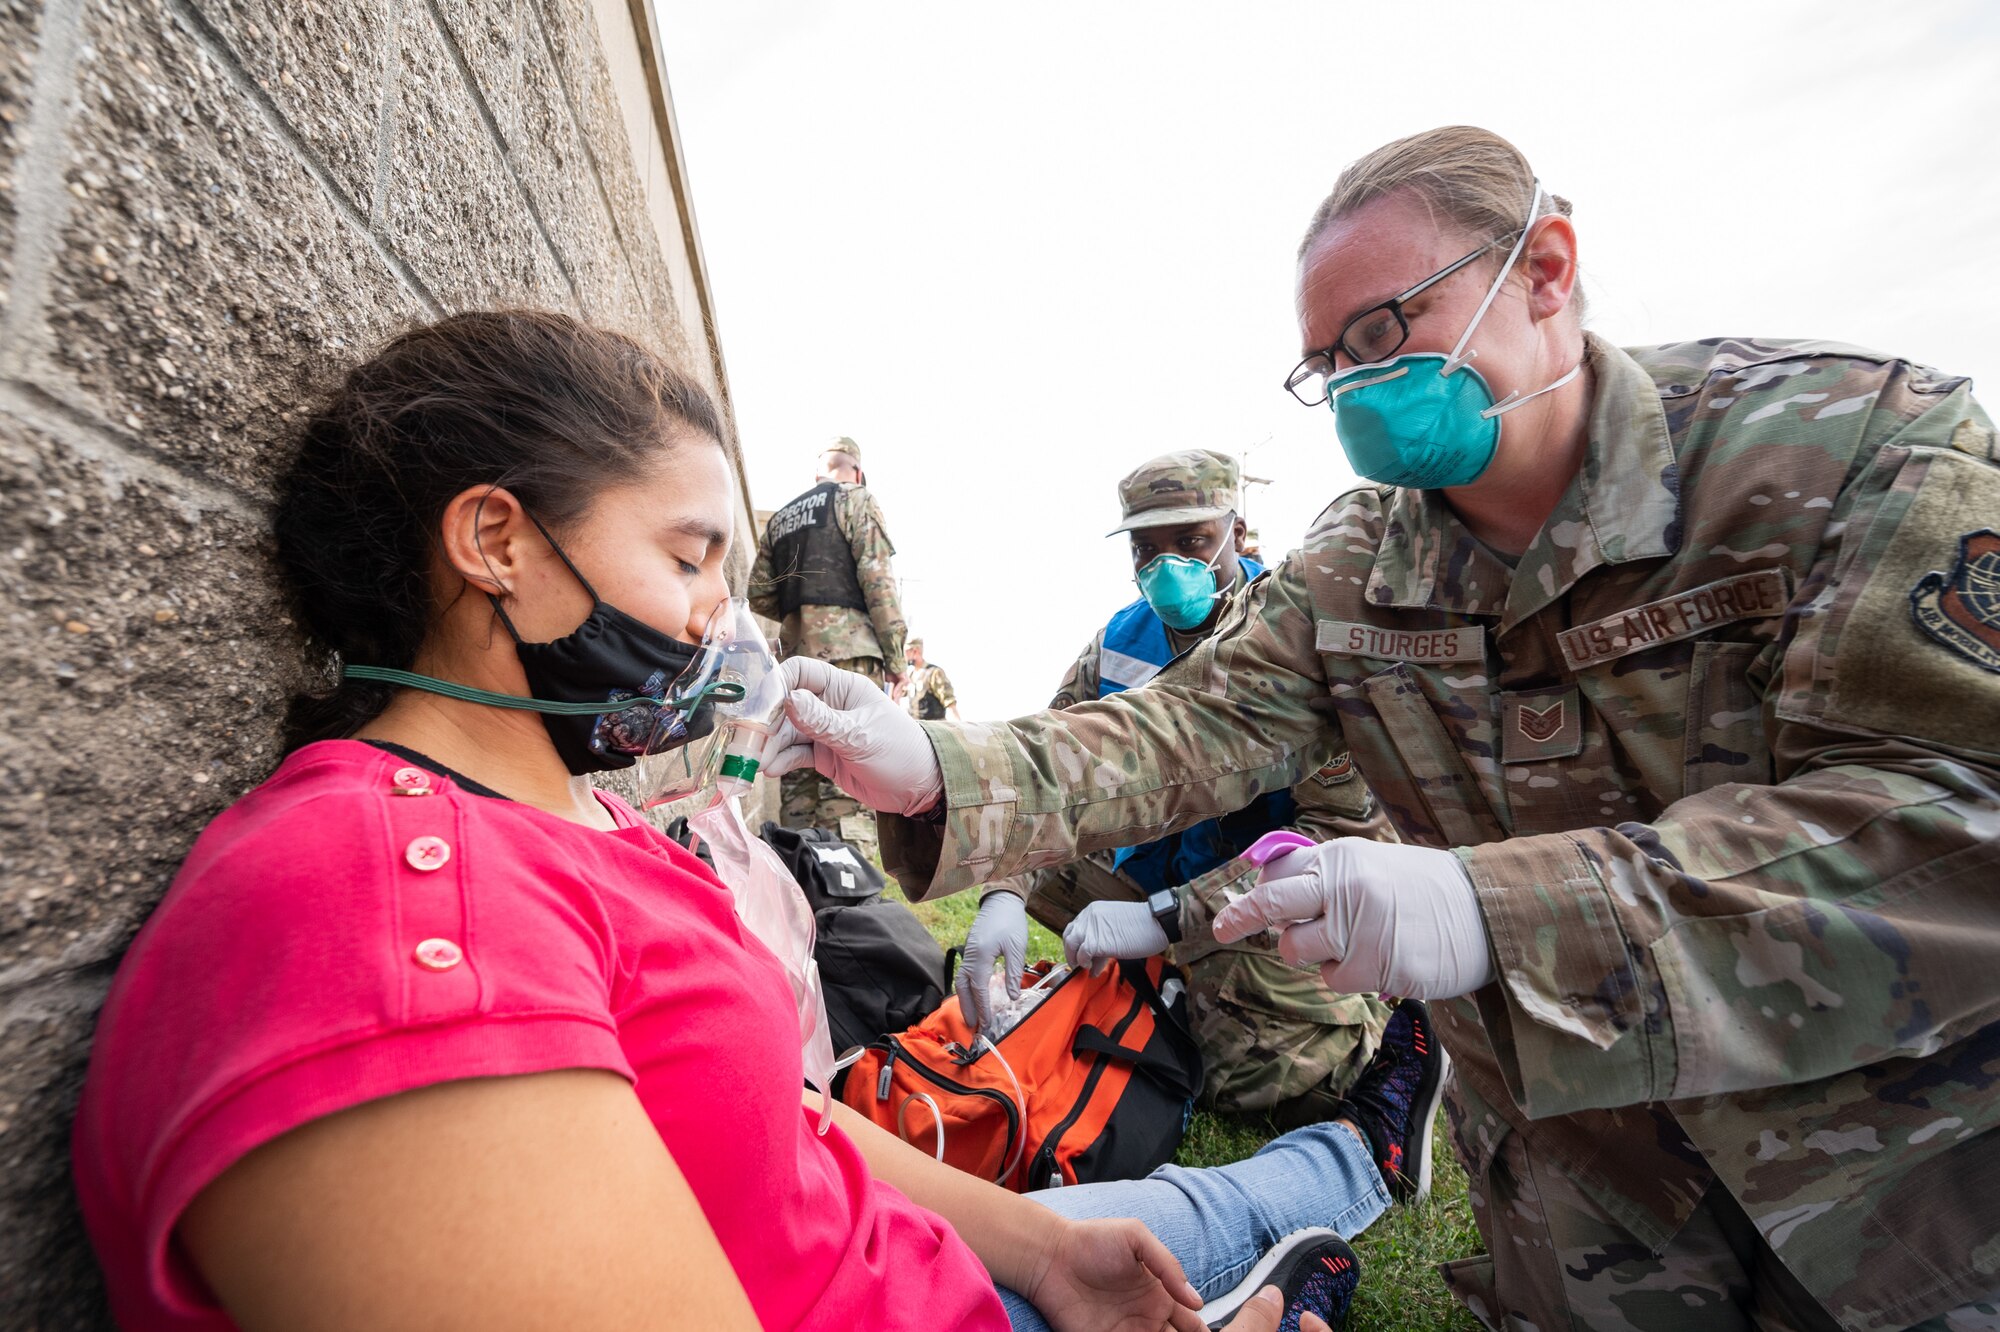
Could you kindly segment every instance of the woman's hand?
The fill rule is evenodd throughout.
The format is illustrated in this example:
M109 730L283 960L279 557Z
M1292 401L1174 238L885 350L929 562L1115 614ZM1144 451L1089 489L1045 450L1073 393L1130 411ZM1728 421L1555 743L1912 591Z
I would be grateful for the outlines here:
M1018 1289L1058 1332L1153 1332L1167 1325L1184 1332L1204 1332L1204 1323L1196 1312L1202 1302L1174 1257L1154 1235L1136 1220L1063 1221L1033 1281Z

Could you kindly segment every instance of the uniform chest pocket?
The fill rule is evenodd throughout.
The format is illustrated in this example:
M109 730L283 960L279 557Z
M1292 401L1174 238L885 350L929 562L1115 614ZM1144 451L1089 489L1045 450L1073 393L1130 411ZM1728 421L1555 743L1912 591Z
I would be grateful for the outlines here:
M1766 644L1709 640L1695 644L1689 670L1688 698L1684 735L1684 797L1729 783L1768 784L1773 780L1769 737L1765 728L1760 675L1768 676L1768 665L1759 664Z
M1350 751L1376 795L1386 806L1399 831L1409 840L1440 847L1481 844L1507 837L1507 830L1467 758L1497 771L1491 698L1483 687L1439 692L1452 722L1448 728L1415 668L1398 662L1356 683L1335 685L1333 695ZM1480 667L1471 664L1464 669L1476 674Z

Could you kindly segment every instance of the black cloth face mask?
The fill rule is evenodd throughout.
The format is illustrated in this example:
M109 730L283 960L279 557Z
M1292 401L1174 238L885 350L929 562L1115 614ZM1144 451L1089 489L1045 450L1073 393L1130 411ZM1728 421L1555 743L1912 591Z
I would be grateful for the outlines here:
M669 696L670 687L702 654L703 648L669 636L604 601L537 519L535 525L592 600L592 610L574 632L545 643L525 642L496 597L488 596L512 639L532 697L557 704L607 704L601 713L572 715L542 713L542 721L568 771L574 775L628 768L642 755L661 752L708 734L715 722L709 699L702 698L685 714Z

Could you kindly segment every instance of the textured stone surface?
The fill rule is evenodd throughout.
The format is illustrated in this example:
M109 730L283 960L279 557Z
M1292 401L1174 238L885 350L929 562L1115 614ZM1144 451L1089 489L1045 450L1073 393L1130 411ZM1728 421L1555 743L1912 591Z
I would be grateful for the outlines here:
M87 1060L91 1032L110 974L109 964L63 976L26 994L0 995L0 1238L0 1326L20 1332L63 1332L112 1326L69 1180L68 1131Z
M520 114L518 89L525 47L522 7L527 0L433 0L434 10L445 31L461 53L479 96L484 100L505 142L512 145L518 129Z
M570 304L569 288L526 212L523 201L426 6L408 2L403 13L399 102L396 108L383 220L389 239L446 308L525 304L564 308Z
M368 242L348 225L265 119L163 6L148 0L97 0L86 19L67 175L69 218L52 281L47 336L37 383L135 442L252 492L266 486L290 420L329 362L367 344L420 309Z
M301 676L265 556L268 542L259 514L200 509L155 481L119 475L115 465L80 455L58 440L0 413L0 490L14 499L0 510L0 664L14 717L0 743L0 992L63 968L89 964L121 950L178 865L192 831L271 770L282 703Z
M638 333L631 318L635 285L623 246L603 244L612 229L596 174L546 44L540 38L538 21L530 15L519 74L519 123L510 143L510 153L556 247L575 282L581 307L589 317L621 324L622 331Z
M631 156L630 143L618 107L587 0L528 0L535 10L536 27L553 60L555 75L590 153L591 180L602 192L600 206L607 208L627 265L623 277L635 284L636 293L622 297L616 313L621 317L641 321L643 325L626 329L655 343L663 352L687 361L689 346L680 326L669 275L647 213L643 185Z
M39 7L26 0L0 0L0 317L4 315L13 284L12 256L15 237L14 181L28 106L28 97L40 32Z
M390 39L395 0L189 0L193 8L206 20L360 212L368 214L375 191L378 128L385 62L394 54Z

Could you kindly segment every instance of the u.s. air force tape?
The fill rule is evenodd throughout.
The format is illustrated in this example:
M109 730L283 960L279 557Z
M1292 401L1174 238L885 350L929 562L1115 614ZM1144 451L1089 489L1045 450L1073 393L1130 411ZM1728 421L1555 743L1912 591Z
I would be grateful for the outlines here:
M1690 637L1727 622L1777 616L1791 599L1789 570L1766 569L1717 580L1675 595L1659 599L1558 633L1557 642L1571 670L1576 670L1660 644Z

